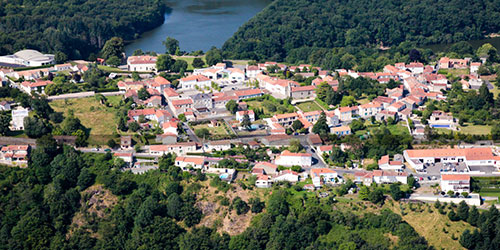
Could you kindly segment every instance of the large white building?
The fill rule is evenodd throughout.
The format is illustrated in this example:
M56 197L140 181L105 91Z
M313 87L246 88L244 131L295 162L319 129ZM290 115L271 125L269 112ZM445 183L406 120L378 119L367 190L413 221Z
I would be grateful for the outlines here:
M54 59L54 55L50 54L43 54L38 51L34 50L26 49L28 50L23 50L19 51L12 55L0 56L0 63L10 64L17 65L21 65L29 67L33 67L53 64L55 63Z
M19 107L13 110L12 109L12 114L11 129L14 130L24 130L24 118L29 116L29 110L25 108Z
M452 191L461 193L464 192L470 192L470 177L469 175L461 174L442 174L440 183L441 189L442 191L447 192L451 190Z
M407 173L403 172L386 171L382 170L375 170L372 172L373 176L373 182L380 184L397 183L399 182L403 184L407 184L408 177Z
M314 168L316 169L311 169L310 173L313 184L315 188L319 188L325 183L335 183L335 179L339 177L338 176L337 172L331 169L325 168Z
M129 71L150 72L152 71L156 72L156 65L157 57L155 56L144 55L142 56L131 56L127 58L127 66Z
M424 164L447 163L457 163L464 162L468 166L492 166L496 165L497 157L494 156L491 148L483 147L485 148L464 148L442 149L430 149L408 150L404 150L404 158L414 169L423 169Z
M305 167L306 166L311 166L312 164L312 155L308 153L293 153L287 150L285 150L275 159L275 163L276 165L289 166L295 166L293 165Z

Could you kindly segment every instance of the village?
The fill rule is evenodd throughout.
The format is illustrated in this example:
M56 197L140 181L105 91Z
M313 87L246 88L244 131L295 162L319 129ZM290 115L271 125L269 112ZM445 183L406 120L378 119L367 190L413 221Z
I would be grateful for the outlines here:
M125 63L106 76L116 81L115 91L100 92L90 91L47 96L46 89L54 83L48 76L69 75L74 83L85 83L80 76L92 67L90 62L78 61L55 65L53 55L45 55L37 51L25 50L10 56L0 58L0 62L35 67L27 70L14 70L8 67L0 69L1 85L18 89L30 95L46 96L49 101L95 97L96 95L113 96L132 103L127 111L126 126L130 132L118 134L118 146L97 145L77 148L84 152L110 153L126 162L124 170L139 174L157 168L158 158L175 153L175 165L185 171L199 171L213 175L229 183L239 179L251 178L256 188L270 188L276 183L303 183L303 189L311 191L343 185L351 181L359 185L386 184L398 183L414 189L418 187L431 187L427 193L416 192L407 198L423 201L444 201L458 203L463 200L470 205L482 205L481 197L471 189L471 177L500 176L500 149L492 143L465 143L453 146L443 145L439 148L424 146L383 155L375 159L360 159L350 156L356 153L356 146L341 138L368 138L372 135L366 124L374 128L383 126L410 136L416 141L424 141L430 128L445 132L461 132L460 119L443 110L432 110L425 119L423 115L430 102L447 100L446 91L453 88L446 73L456 69L463 73L459 81L463 90L478 90L484 85L489 89L493 88L490 82L482 79L478 72L487 59L475 62L469 58L459 59L441 57L433 64L426 65L417 62L386 65L381 72L360 72L343 69L330 71L304 64L293 66L275 62L236 64L226 61L184 72L182 77L171 82L157 70L157 56L146 55L129 56ZM339 105L328 105L319 96L321 92L336 93L345 88L342 83L347 79L368 79L371 84L391 85L378 95L343 96ZM37 145L19 142L4 145L0 152L0 163L21 166L27 166L30 150ZM11 113L11 131L23 131L25 118L30 116L30 109L5 100L0 103L0 110ZM155 135L145 143L136 136L148 132ZM58 137L60 141L72 143L72 138ZM343 155L349 160L339 161L337 155Z

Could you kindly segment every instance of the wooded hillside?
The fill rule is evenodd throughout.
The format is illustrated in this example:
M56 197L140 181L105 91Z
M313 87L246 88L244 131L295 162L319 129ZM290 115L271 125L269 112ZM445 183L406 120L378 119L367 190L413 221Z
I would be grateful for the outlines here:
M103 46L108 39L114 36L121 37L126 40L135 38L141 33L159 25L164 22L164 13L166 9L163 1L157 0L150 1L146 0L61 0L54 1L43 0L0 0L0 56L28 48L53 53L60 51L65 53L71 58L85 58L92 52L96 52L98 48Z
M238 59L272 60L283 61L289 57L287 61L295 61L296 57L301 55L305 48L329 48L352 47L362 48L379 46L382 42L384 46L394 46L406 41L419 45L443 43L448 43L481 38L490 33L498 33L500 26L500 0L477 0L473 1L455 0L450 1L438 0L383 0L379 1L353 0L277 0L241 27L223 46L226 57Z

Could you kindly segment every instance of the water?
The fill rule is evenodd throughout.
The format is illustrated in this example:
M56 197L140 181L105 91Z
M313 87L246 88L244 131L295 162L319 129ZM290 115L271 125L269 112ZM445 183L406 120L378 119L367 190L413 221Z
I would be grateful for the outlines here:
M201 50L206 51L213 46L221 47L226 40L232 36L235 31L243 24L269 4L273 0L179 0L174 4L168 6L172 8L171 12L166 14L164 24L157 28L143 34L142 37L134 41L125 47L126 55L131 55L136 49L140 49L144 51L154 51L158 53L165 53L165 48L162 42L169 36L179 40L181 50L191 52L189 51Z

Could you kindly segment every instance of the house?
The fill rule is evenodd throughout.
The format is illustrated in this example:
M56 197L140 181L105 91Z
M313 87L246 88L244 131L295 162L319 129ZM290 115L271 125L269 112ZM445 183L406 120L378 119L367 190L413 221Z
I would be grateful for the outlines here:
M190 152L197 152L198 150L197 144L193 142L182 142L184 143L179 143L167 145L150 145L149 148L149 154L159 156L164 155L162 154L174 153L179 156L181 156L185 155Z
M191 100L192 100L193 104L192 108L199 110L204 110L211 109L213 108L212 97L210 94L198 93L198 94L190 96Z
M258 176L257 174L257 179L255 183L255 186L258 188L270 188L272 185L273 181L270 176L269 176L265 174L259 174Z
M321 145L323 146L318 146L317 148L317 152L319 156L323 156L325 154L331 154L333 149L333 145Z
M310 85L306 86L303 86L291 87L290 96L291 98L296 99L302 99L315 98L316 94L315 93L316 86Z
M236 120L240 122L240 124L243 120L245 115L248 115L251 122L254 122L255 120L255 114L253 110L246 110L244 111L240 111L236 112Z
M125 149L131 149L133 147L132 140L132 136L129 135L127 136L122 135L120 139L120 145L121 149L127 150Z
M285 150L276 158L274 163L277 165L288 166L296 166L307 167L312 165L312 155L308 153L293 153L287 150Z
M383 109L383 105L381 103L377 102L372 102L360 105L359 106L359 116L363 118L366 118L374 116Z
M245 72L242 70L238 68L227 68L226 71L228 71L228 78L232 81L236 81L241 82L245 80L246 78Z
M423 169L423 164L448 163L457 163L464 162L468 166L494 166L496 162L492 149L487 147L482 148L476 147L470 148L463 148L441 149L418 149L406 150L403 152L404 158L414 169Z
M170 88L171 84L168 80L160 76L156 76L153 80L147 80L146 83L147 86L152 89L156 89L158 92L162 93L165 89Z
M390 161L390 156L388 155L384 155L386 156L382 156L378 163L379 168L383 170L401 170L403 167L404 166L402 161L396 161L398 160Z
M4 100L5 101L1 101L0 104L0 110L3 111L7 111L11 110L11 106L10 103Z
M447 57L444 57L440 58L440 59L438 63L439 68L442 69L446 69L450 68L450 59Z
M143 117L148 120L156 120L156 111L157 110L149 108L151 109L146 109L130 110L128 111L128 115L129 119L140 122L139 121L141 117Z
M177 136L176 134L168 133L169 134L164 134L156 135L155 141L160 143L164 145L175 144L177 143Z
M383 121L387 121L389 117L395 120L398 120L399 117L396 112L394 112L386 110L383 110L381 111L375 115L376 120L380 122Z
M274 135L270 135L262 138L261 141L265 146L288 146L292 137L288 135L284 134L276 134Z
M127 65L128 71L130 71L151 72L151 71L155 72L157 71L156 66L157 56L143 55L141 56L131 56L127 58Z
M142 102L148 107L160 107L162 104L162 97L157 95L156 95L151 96L151 97L144 101Z
M403 184L407 184L408 175L404 172L398 172L382 170L374 170L373 173L373 181L378 184L384 184L397 183L399 182Z
M276 165L269 162L258 162L253 166L252 170L252 174L254 174L254 175L260 172L261 173L272 176L276 175L278 173L277 168L278 168Z
M28 94L30 94L33 92L35 92L39 94L43 94L45 93L44 91L47 85L52 84L52 81L46 80L47 81L38 80L33 82L29 81L26 81L22 82L20 86L22 91L23 91Z
M262 96L263 94L262 90L258 89L247 89L245 90L240 90L234 91L234 95L236 96L238 101L240 101L246 99L258 97Z
M219 151L223 151L231 149L231 141L227 140L221 140L217 141L209 141L204 144L204 151L207 152Z
M27 164L28 160L28 156L30 152L31 147L28 145L11 145L7 146L3 146L0 151L0 163L12 165L23 165Z
M429 123L430 127L437 128L447 128L454 129L455 127L456 120L455 119L451 114L452 113L446 113L442 111L436 110L438 111L433 111L429 119Z
M182 89L195 89L196 87L201 88L210 87L211 85L211 79L207 78L206 76L200 75L193 75L179 79L179 87Z
M327 121L327 124L331 127L335 127L340 125L340 120L338 116L337 115L336 116L334 111L326 111L325 113Z
M478 71L480 66L482 65L481 62L472 62L470 65L470 73L472 74L476 74Z
M470 176L465 174L441 174L440 186L442 191L445 192L452 191L456 193L469 192L470 192Z
M334 110L336 116L342 121L349 121L353 119L354 117L358 115L358 110L359 110L358 106L355 106L351 107L340 107Z
M247 78L256 78L258 74L260 74L262 71L258 66L250 65L246 67L246 73L245 73Z
M289 170L284 170L280 172L273 178L273 182L284 182L282 181L290 182L294 183L299 181L299 176L297 172Z
M174 121L167 121L169 122L164 122L162 125L163 133L166 134L171 134L178 135L178 122Z
M170 99L168 103L171 110L177 115L190 111L192 111L193 105L193 100L189 98L180 98L176 99Z
M291 125L292 125L293 121L297 120L299 118L299 114L297 113L286 113L284 114L277 114L272 117L271 120L273 123L277 123L282 126L287 127Z
M261 88L263 88L270 92L273 97L280 98L285 98L290 96L290 93L291 87L296 87L300 86L300 84L294 81L289 80L281 79L274 77L267 76L267 75L260 74L256 76Z
M398 101L394 103L387 107L387 110L390 111L395 112L399 112L405 109L406 108L406 104L405 103L401 101Z
M29 110L25 108L21 107L17 107L17 108L12 110L11 113L12 118L11 125L11 129L14 130L24 130L24 119L29 116Z
M191 167L195 169L204 169L205 163L205 157L201 157L189 156L190 157L184 156L177 156L175 160L175 166L180 167L183 171L187 171Z
M414 62L407 64L406 67L409 70L414 74L422 74L424 70L424 65L421 63L415 62Z
M338 136L343 136L351 134L351 130L349 126L341 126L337 127L332 127L330 130L330 132L337 135Z
M125 163L132 164L133 162L134 157L132 152L115 152L114 155L116 157L124 160Z
M323 144L323 142L319 135L311 133L307 137L307 141L310 145L314 147L314 146L318 146Z
M325 168L314 168L310 170L310 174L314 187L319 188L324 184L327 183L336 183L336 179L338 179L338 175L337 172L331 169Z
M370 186L373 182L373 173L370 171L356 171L354 174L354 183L359 184L363 184L366 186Z

